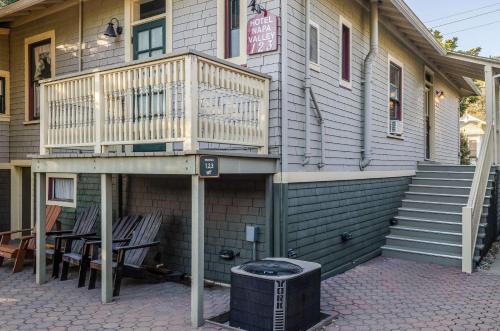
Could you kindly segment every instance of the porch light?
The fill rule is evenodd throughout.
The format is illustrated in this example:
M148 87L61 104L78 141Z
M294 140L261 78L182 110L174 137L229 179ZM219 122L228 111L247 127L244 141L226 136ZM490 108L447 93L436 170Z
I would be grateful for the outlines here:
M445 98L445 94L443 90L436 90L435 92L436 96L435 98L436 102L440 102L439 101L444 99Z
M112 18L108 23L108 25L105 32L104 33L105 36L110 37L116 38L117 36L122 34L123 29L120 25L118 19L114 18ZM115 20L117 26L115 31L113 20Z

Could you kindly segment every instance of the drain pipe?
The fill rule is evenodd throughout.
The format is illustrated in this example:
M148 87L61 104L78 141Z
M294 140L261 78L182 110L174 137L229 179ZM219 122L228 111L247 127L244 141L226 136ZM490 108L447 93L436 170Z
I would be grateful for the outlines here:
M323 168L325 164L324 124L323 118L316 99L312 89L310 70L310 0L305 0L305 86L304 84L305 92L305 151L303 165L304 166L310 163L311 156L310 137L310 127L311 105L311 100L313 102L316 114L319 119L320 128L321 150L321 159L318 168Z
M303 163L304 166L309 164L311 156L310 147L310 107L310 89L311 85L310 68L310 0L305 0L305 151Z
M361 152L362 154L360 162L360 170L364 170L371 162L371 133L372 111L372 97L373 75L373 66L378 54L379 42L379 11L378 13L379 0L370 0L370 49L364 63L364 110L363 133L363 147Z

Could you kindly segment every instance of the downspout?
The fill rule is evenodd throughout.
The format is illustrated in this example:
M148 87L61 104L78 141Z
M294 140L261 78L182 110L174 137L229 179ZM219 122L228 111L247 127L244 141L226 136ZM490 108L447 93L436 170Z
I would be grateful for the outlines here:
M303 163L304 166L309 164L311 156L310 147L310 106L310 98L309 94L311 85L310 70L310 0L305 0L305 71L305 80L304 84L305 90L305 151Z
M363 147L361 152L362 154L360 162L360 170L364 170L371 162L371 133L372 111L372 104L373 68L375 62L378 54L379 42L379 0L370 0L370 50L364 62L364 89L363 93L364 101L363 141Z
M83 51L82 47L83 43L83 0L79 0L79 29L78 33L79 37L78 46L78 71L81 72L83 67Z
M318 168L323 168L325 164L324 159L325 154L324 133L324 121L312 88L310 70L310 0L305 0L305 86L304 84L305 92L305 151L303 165L304 166L310 163L311 156L310 145L310 127L311 105L311 99L313 102L316 114L319 119L320 128L321 150L321 157L319 165L318 163Z

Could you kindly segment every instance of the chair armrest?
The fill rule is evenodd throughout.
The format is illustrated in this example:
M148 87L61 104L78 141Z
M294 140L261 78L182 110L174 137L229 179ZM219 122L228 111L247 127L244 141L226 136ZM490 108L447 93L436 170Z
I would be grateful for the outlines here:
M72 233L72 230L63 230L59 231L54 231L46 232L46 235L49 236L56 236L61 235L68 234Z
M102 244L102 240L96 240L94 241L87 241L86 244L89 245L100 245ZM131 240L129 239L113 239L112 242L115 243L119 243L128 242Z
M19 239L22 240L26 240L33 239L37 236L34 234L32 234L27 236L23 236Z
M145 244L126 246L118 247L114 250L117 251L126 251L131 250L138 249L155 246L160 244L159 240L154 242L146 243Z
M29 228L31 229L25 229L10 231L0 232L0 236L12 234L24 232L31 231L34 229Z
M56 237L63 240L68 239L84 239L89 236L94 236L97 234L95 233L90 233L86 234L80 234L64 235L58 236Z

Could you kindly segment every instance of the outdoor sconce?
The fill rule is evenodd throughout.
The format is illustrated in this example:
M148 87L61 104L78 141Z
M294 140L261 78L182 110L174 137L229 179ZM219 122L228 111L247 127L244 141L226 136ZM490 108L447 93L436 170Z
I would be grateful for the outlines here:
M120 25L118 19L114 18L112 18L108 23L108 25L104 34L107 37L111 37L115 38L118 36L116 35L121 35L123 31L123 29ZM113 20L115 20L117 26L115 31Z
M436 90L435 93L436 97L435 98L436 102L438 102L443 99L445 98L445 94L443 90Z

